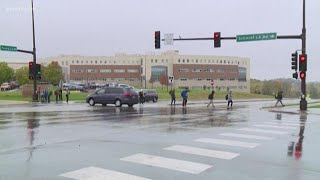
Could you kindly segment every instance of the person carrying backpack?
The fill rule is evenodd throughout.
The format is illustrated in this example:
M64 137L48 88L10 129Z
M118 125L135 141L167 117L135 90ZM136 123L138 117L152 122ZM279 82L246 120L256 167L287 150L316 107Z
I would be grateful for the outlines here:
M174 104L175 106L176 100L175 89L173 89L169 91L169 93L171 97L171 105Z
M187 103L188 94L188 90L186 88L181 92L181 96L183 100L182 105L184 107L185 107Z
M208 97L209 101L209 104L206 106L209 107L212 103L212 107L215 107L213 103L214 96L215 92L213 89L212 91L209 95Z
M226 95L225 99L228 101L227 108L229 109L230 104L232 109L233 103L232 91L228 91L230 92Z

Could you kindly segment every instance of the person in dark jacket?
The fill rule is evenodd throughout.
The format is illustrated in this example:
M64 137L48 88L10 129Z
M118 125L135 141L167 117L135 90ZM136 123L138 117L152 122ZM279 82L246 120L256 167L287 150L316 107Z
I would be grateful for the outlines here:
M172 89L172 91L171 89L169 93L171 97L171 105L175 104L173 105L175 105L176 101L175 89Z
M213 89L212 91L209 95L208 97L209 101L209 104L206 106L209 107L212 103L212 107L215 107L213 103L214 96L215 92Z
M283 91L279 91L275 96L275 97L277 100L276 104L275 105L276 108L279 102L280 102L282 106L286 106L282 103L283 95Z

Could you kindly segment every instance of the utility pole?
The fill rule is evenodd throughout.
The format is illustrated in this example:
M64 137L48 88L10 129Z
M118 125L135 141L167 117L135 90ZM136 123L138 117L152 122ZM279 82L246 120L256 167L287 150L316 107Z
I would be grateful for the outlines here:
M303 77L301 80L301 95L300 106L300 110L307 110L307 106L306 93L306 75L304 79ZM306 54L306 27L305 10L305 0L303 0L303 25L301 38L302 40L302 54Z

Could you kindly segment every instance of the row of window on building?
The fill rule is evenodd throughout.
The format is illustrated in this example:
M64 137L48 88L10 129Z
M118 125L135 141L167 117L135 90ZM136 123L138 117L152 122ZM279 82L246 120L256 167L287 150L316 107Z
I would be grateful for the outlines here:
M188 59L178 59L178 63L205 63L220 64L232 64L239 65L240 63L240 61L238 60L211 60L203 59L205 60L199 59L201 60L195 59L196 60L192 59L190 60ZM245 61L241 61L241 64L247 65L247 62Z
M120 81L118 82L125 81L140 82L141 80L141 78L88 78L74 77L76 78L71 78L71 80L76 81L106 81L104 82L111 81Z
M112 69L114 70L110 69L72 69L71 72L74 73L140 73L138 69L126 69L128 70L122 69Z
M223 69L207 69L193 68L195 69L191 69L191 71L194 72L204 72L219 73L238 73L240 72L236 69L227 70ZM190 70L190 69L186 68L182 68L177 71L182 72L190 72Z
M179 78L180 81L189 81L187 80L196 81L209 81L213 80L218 81L238 81L238 79L234 78L227 79L221 78Z
M118 63L126 64L130 64L141 65L142 62L138 60L123 60L119 61L115 60L104 60L106 61L99 60L101 61L95 60L89 60L91 61L85 60L86 61L82 60L81 61L79 60L73 60L72 59L71 64L120 64ZM69 65L69 61L61 61L61 65L64 66L64 65L68 66Z

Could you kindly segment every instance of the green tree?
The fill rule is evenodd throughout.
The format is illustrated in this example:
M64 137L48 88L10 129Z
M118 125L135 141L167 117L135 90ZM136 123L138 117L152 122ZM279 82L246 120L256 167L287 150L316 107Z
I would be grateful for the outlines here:
M17 70L15 75L16 77L17 82L21 85L27 84L30 83L29 76L29 68L27 67L21 67L21 68Z
M14 76L14 70L8 66L8 64L4 62L0 62L0 84L6 82L8 82L12 80Z
M42 72L41 72L43 80L48 81L50 83L54 84L58 84L61 79L62 81L64 77L62 71L62 67L57 63L59 62L52 62L46 67L42 66L41 69Z
M261 94L262 84L262 82L260 80L252 79L250 81L250 92L254 94Z

